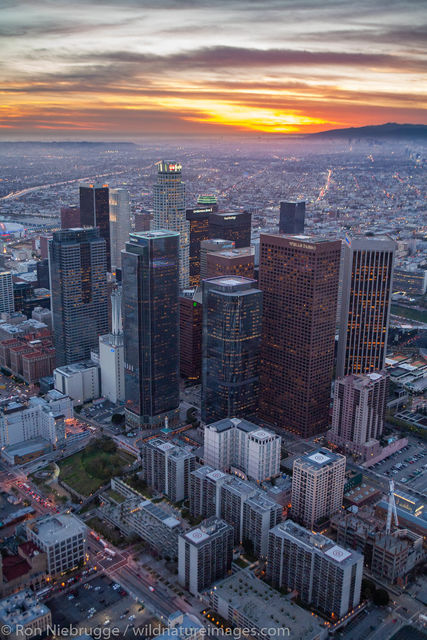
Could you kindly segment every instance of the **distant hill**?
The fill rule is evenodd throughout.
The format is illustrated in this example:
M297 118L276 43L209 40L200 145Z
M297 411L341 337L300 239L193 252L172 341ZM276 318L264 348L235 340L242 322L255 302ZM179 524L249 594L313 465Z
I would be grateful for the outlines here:
M307 137L337 138L382 138L415 139L427 139L427 125L417 124L408 124L386 123L388 124L330 130L307 135Z

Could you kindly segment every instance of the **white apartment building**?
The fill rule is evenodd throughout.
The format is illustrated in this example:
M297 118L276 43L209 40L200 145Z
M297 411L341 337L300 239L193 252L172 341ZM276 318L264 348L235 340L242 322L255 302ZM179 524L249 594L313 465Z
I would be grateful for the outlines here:
M272 432L261 428L247 420L234 418L227 418L206 426L204 432L204 460L205 464L224 471L229 471L233 467L241 471L250 478L256 481L261 482L278 474L280 470L281 438Z
M324 448L320 448L295 460L293 466L291 508L292 518L298 522L311 529L325 521L333 514L340 510L342 505L345 480L345 473L346 461L345 456L336 453Z
M325 536L308 530L288 519L274 527L269 533L267 579L273 587L279 589L283 587L292 590L297 590L301 601L325 613L336 621L341 618L359 604L363 569L363 556L355 551L351 551L339 546L333 541Z
M64 433L58 433L58 423L58 418L67 419L73 416L72 402L70 398L56 392L49 392L45 398L31 397L27 403L10 402L0 407L0 447L7 447L38 438L42 438L55 446L63 437Z

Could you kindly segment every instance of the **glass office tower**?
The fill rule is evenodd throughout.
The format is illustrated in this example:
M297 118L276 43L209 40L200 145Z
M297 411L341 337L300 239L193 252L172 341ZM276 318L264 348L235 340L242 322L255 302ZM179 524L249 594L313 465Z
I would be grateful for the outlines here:
M83 227L98 227L101 237L105 240L106 245L107 271L111 270L110 228L109 211L109 189L107 184L98 184L82 183L80 186L80 225Z
M126 422L130 428L154 428L163 422L166 416L171 423L177 420L179 403L179 309L178 304L179 282L179 233L165 230L131 233L122 255L122 308L124 339Z
M49 262L51 289L51 302L57 367L90 358L91 349L97 348L99 336L108 333L108 310L106 264L106 245L97 228L69 229L55 232L49 247Z
M305 219L305 201L299 202L280 202L279 233L284 234L296 235L304 233Z
M211 278L203 281L202 394L202 418L208 424L227 417L244 417L253 413L257 409L259 380L259 366L262 314L262 292L254 287L255 281L250 279L236 276Z

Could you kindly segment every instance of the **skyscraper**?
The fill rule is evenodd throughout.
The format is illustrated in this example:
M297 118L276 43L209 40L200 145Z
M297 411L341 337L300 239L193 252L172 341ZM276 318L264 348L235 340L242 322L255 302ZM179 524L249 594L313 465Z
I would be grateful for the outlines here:
M14 294L13 281L11 272L4 271L0 273L0 312L12 313L15 309L14 300Z
M251 213L246 211L236 211L238 212L218 213L211 213L209 219L209 238L219 238L229 240L234 242L236 248L247 247L251 245Z
M215 278L203 281L203 321L202 344L202 416L204 421L209 423L228 417L243 417L254 412L257 407L259 384L259 358L261 335L262 307L262 292L254 288L255 281L236 276Z
M352 374L363 374L384 369L392 289L393 266L396 244L389 236L377 236L373 237L357 236L351 238L347 238L343 246L343 273L341 317L337 358L337 376L342 377Z
M207 278L207 256L208 252L219 251L225 249L231 250L235 248L235 244L233 241L216 238L212 239L202 240L200 244L200 281Z
M179 233L179 284L182 289L189 286L189 260L190 238L190 224L186 217L185 200L185 184L182 180L181 173L182 165L175 162L169 162L162 160L158 165L157 182L154 186L154 219L152 225L152 229L158 229L174 231Z
M109 190L110 227L111 261L111 270L116 273L117 280L121 280L121 252L124 248L126 243L129 239L129 235L131 230L129 193L128 190L121 188Z
M51 288L51 300L57 367L89 358L91 349L97 348L99 336L108 333L108 311L106 265L106 244L96 228L63 230L55 232L49 248L49 261Z
M198 286L200 283L200 248L201 242L209 238L209 216L212 211L211 206L192 209L187 209L186 214L186 218L189 223L190 240L189 259L189 280L190 286Z
M163 422L166 416L172 421L176 420L179 403L179 311L178 304L179 282L179 233L165 230L131 233L122 255L123 276L122 289L122 307L124 338L126 417L128 426L152 428Z
M387 377L385 372L375 372L370 374L346 376L335 381L332 427L328 435L329 441L351 452L362 455L365 459L379 450L379 439L383 431L386 402Z
M100 336L99 343L99 362L101 377L102 396L109 399L111 402L116 403L125 399L124 373L124 340L122 327L121 308L121 293L120 289L115 289L111 296L112 318L112 329L110 334Z
M106 248L107 270L109 271L111 267L110 231L109 210L109 190L107 184L102 184L82 183L80 186L80 227L99 227L100 237L104 239L106 243Z
M243 247L239 249L224 249L220 251L207 252L206 256L207 272L207 278L210 278L227 275L235 275L253 279L254 277L254 262L255 252L253 247Z
M298 235L304 233L305 213L305 201L299 202L280 202L280 210L279 233L290 235Z
M61 224L61 229L80 228L81 226L80 211L79 207L75 206L64 206L60 208Z
M179 298L180 312L180 375L192 380L199 380L201 375L202 347L202 305L201 300L195 289L183 290Z
M334 353L336 311L340 249L340 242L325 240L320 237L286 236L262 234L259 285L263 293L263 337L261 351L260 378L260 412L264 418L287 430L295 432L305 438L327 429Z
M302 456L294 461L292 483L292 518L309 529L322 525L332 515L341 509L343 500L345 477L346 458L325 448L321 448L313 452Z

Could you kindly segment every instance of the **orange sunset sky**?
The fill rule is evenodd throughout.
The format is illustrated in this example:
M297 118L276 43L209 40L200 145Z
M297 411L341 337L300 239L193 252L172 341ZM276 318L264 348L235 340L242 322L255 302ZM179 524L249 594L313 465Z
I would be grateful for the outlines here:
M0 137L4 140L19 139L120 138L137 140L145 136L309 133L335 128L392 122L426 123L427 26L425 1L309 0L121 0L66 1L62 0L4 0L0 1L1 77Z

